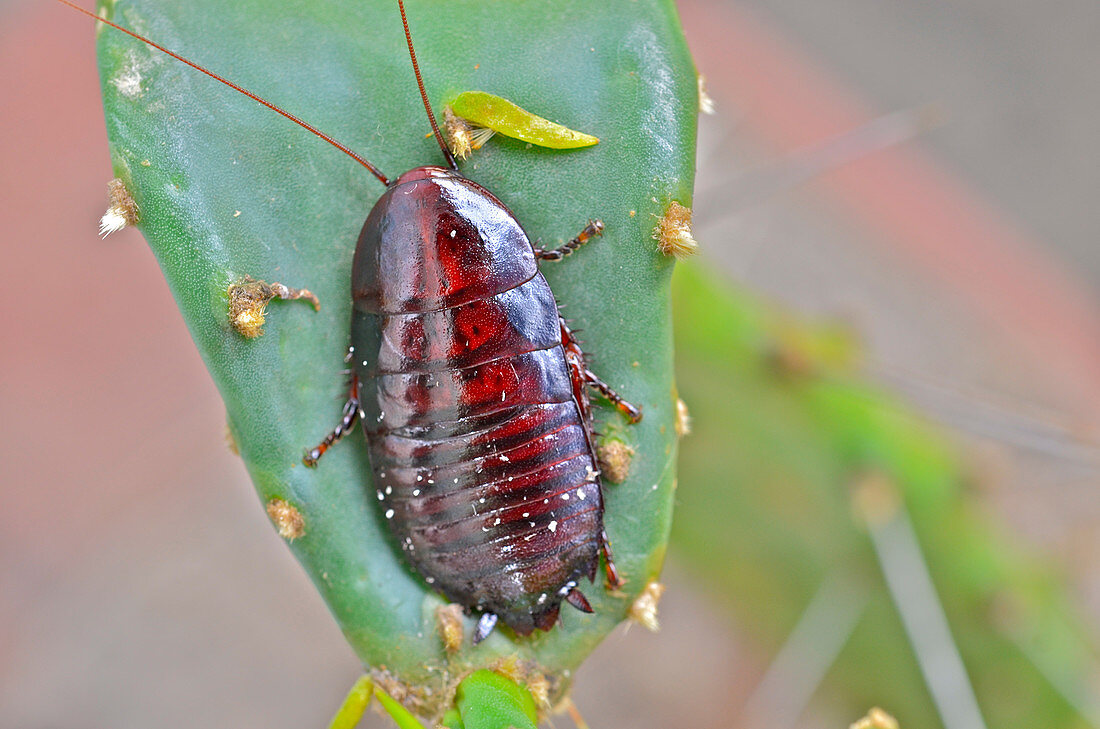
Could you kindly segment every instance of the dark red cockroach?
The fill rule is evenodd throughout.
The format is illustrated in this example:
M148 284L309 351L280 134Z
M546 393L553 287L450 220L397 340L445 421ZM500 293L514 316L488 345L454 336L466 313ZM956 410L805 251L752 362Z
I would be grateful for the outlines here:
M602 487L594 449L587 387L594 387L636 423L641 412L614 393L586 367L584 353L559 312L554 296L538 268L538 260L559 260L602 231L602 223L592 220L577 237L555 250L536 249L514 215L497 197L462 175L439 130L422 83L402 0L398 2L415 76L432 129L449 167L420 166L391 180L353 151L256 95L133 32L97 17L280 113L357 160L387 186L361 230L352 266L351 382L340 425L302 459L310 467L360 420L366 435L379 508L408 561L428 584L465 608L482 613L473 641L484 639L500 619L520 636L555 625L562 599L586 613L593 610L577 585L582 578L594 579L602 552L609 586L620 586L603 525ZM93 15L66 0L58 0L88 15Z

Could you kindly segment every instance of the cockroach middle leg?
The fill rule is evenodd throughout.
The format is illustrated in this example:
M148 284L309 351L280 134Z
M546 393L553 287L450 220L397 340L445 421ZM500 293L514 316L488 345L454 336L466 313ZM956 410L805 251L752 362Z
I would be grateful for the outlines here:
M607 399L613 403L616 407L627 419L630 424L636 424L642 420L642 412L638 407L627 401L589 370L585 369L583 374L586 384L599 392Z
M544 261L559 261L579 248L593 238L602 235L604 226L601 220L590 220L583 230L574 238L558 248L549 250L537 246L535 251L536 259Z
M642 418L641 410L623 398L586 367L584 353L576 337L563 318L559 318L563 345L572 371L575 393L587 415L588 403L583 391L585 386L595 389L616 406L631 424L637 424Z
M302 460L307 467L314 467L325 452L353 429L360 415L360 403L358 397L359 382L357 375L352 375L349 381L349 391L348 398L343 407L341 422L324 439L320 444L306 452Z

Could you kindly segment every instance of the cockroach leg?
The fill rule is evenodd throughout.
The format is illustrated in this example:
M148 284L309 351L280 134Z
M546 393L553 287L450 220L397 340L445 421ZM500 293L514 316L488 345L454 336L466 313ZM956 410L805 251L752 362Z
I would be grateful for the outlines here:
M592 372L589 370L585 369L584 374L584 378L587 385L598 391L607 399L612 402L627 419L630 424L636 424L642 420L642 413L640 409L632 404L625 400Z
M601 220L591 220L577 236L563 245L556 249L549 250L539 247L535 249L536 259L546 261L559 261L569 255L587 242L592 238L602 235L604 226Z
M498 616L493 613L486 612L481 615L472 638L474 646L478 644L492 633L498 621Z
M609 537L607 535L606 531L602 529L600 537L601 551L604 557L608 588L612 590L618 589L624 586L625 582L619 574L614 564L614 560Z
M589 602L579 588L575 587L565 595L565 600L576 609L584 613L593 613L594 611Z
M588 399L585 392L585 386L591 387L599 392L619 409L631 424L639 423L642 418L641 410L624 399L585 366L584 353L574 333L568 326L564 318L559 317L563 345L573 378L574 394L585 416L588 417Z
M584 374L586 370L583 351L578 341L566 323L565 319L559 316L562 342L570 375L574 397L581 411L582 416L591 428L591 414Z
M341 422L324 439L320 444L306 452L302 460L303 464L310 468L315 467L323 454L331 447L351 431L359 418L360 410L360 403L358 397L358 377L354 375L350 378L349 387L349 396L343 407Z

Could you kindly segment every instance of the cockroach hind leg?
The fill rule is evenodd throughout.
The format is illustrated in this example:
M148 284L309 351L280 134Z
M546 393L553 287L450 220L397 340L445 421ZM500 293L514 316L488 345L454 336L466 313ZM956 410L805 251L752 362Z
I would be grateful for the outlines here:
M349 395L343 407L341 420L335 428L324 438L322 442L313 448L306 451L302 460L303 464L311 468L316 466L319 460L329 448L339 441L353 429L359 417L360 411L360 403L358 399L358 378L353 375L349 384Z
M602 221L598 220L590 220L585 227L577 236L556 249L548 250L541 247L534 248L537 260L552 261L559 261L575 251L593 238L602 235L604 228Z
M625 580L621 577L615 565L610 540L605 531L601 531L600 540L602 554L604 559L608 590L618 590L626 584Z
M565 599L571 606L584 613L593 613L594 611L589 602L579 588L574 587L565 595Z
M589 370L585 369L584 376L586 384L596 390L613 404L627 419L630 424L638 424L642 419L642 411L636 406L627 401Z
M555 625L562 624L559 605L554 605L540 614L535 616L535 627L543 631L549 631L553 629Z
M478 621L477 625L473 634L472 641L474 645L477 645L490 635L494 629L498 621L498 616L494 613L487 612L482 614Z

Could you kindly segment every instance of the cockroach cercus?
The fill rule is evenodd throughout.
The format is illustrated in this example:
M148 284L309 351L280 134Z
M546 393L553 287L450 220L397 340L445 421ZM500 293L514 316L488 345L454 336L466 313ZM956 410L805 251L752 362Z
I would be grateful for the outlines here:
M409 563L431 587L480 616L473 640L482 641L500 620L520 636L554 627L562 599L583 612L593 611L577 584L583 578L594 579L602 552L609 587L621 586L604 529L602 487L594 449L588 387L595 388L634 423L642 415L588 370L583 351L567 325L538 266L539 261L558 261L603 231L602 223L592 220L575 239L552 251L535 247L512 212L494 195L462 174L438 127L423 85L402 0L398 4L418 89L447 166L419 166L391 180L363 157L262 98L135 33L64 0L58 0L164 52L283 115L352 157L386 186L361 229L352 265L351 379L341 423L302 459L309 467L360 421L368 444L378 506Z

